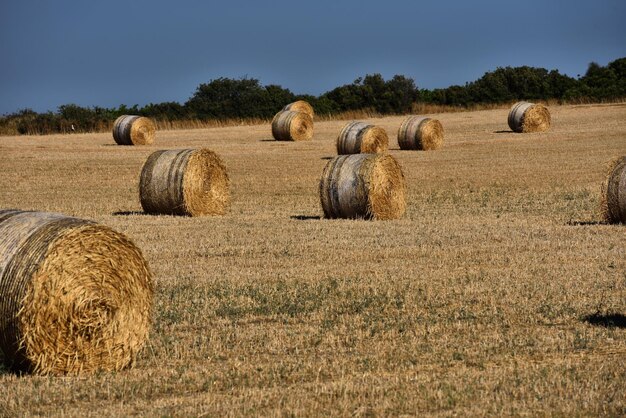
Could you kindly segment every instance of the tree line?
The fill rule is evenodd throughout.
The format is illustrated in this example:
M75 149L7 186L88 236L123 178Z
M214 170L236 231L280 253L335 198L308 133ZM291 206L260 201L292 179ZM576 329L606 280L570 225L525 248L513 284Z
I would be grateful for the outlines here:
M269 119L286 104L300 99L308 101L318 115L333 115L348 111L367 110L385 115L409 113L416 103L452 106L463 108L475 105L505 103L520 100L556 100L560 102L583 101L596 102L626 98L626 57L615 60L604 66L592 62L583 76L575 78L562 74L558 71L526 66L497 68L473 82L440 89L419 89L414 80L398 74L386 81L380 74L365 75L352 83L340 86L318 96L296 94L278 85L263 85L255 78L230 79L221 77L199 85L193 95L184 103L172 102L152 103L142 107L122 105L116 108L84 107L73 104L62 105L54 112L38 113L30 109L25 109L0 117L0 133L12 130L21 134L39 134L100 131L109 129L113 120L122 114L135 114L149 117L159 121L253 119Z

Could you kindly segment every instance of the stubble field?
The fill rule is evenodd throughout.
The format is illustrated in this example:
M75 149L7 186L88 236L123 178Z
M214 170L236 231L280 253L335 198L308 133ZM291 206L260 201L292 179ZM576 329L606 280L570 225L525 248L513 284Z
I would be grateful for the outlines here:
M392 154L401 163L408 187L406 216L399 221L324 220L317 192L321 169L335 153L335 139L345 121L316 122L313 141L283 144L272 140L269 125L158 132L155 146L116 147L110 134L29 137L0 137L0 207L52 211L95 220L127 234L141 248L152 269L156 284L154 323L150 341L131 370L77 378L18 376L0 368L0 416L48 415L93 416L296 415L300 416L449 415L626 415L626 227L600 224L597 204L607 161L626 152L626 105L551 106L553 127L548 133L514 134L506 126L507 109L433 115L445 126L445 144L442 150L429 152L399 151L395 135L403 117L368 120L388 129ZM143 161L157 149L210 147L224 158L231 180L232 207L226 216L189 218L143 215L138 197L138 181Z

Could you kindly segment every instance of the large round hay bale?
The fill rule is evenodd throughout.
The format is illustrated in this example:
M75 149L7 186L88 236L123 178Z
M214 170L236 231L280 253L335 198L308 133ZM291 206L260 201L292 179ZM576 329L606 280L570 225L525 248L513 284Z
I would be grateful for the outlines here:
M299 141L312 139L313 135L313 122L311 117L305 113L293 111L280 111L274 116L272 123L272 134L276 141Z
M0 210L0 344L6 365L16 370L45 374L75 374L99 371L119 370L130 365L145 342L149 333L153 293L152 281L148 266L139 249L123 234L93 222L50 213Z
M286 110L300 112L308 114L313 120L314 116L314 110L312 106L307 102L303 100L298 100L298 101L288 104L281 110L286 111L288 111Z
M439 148L443 145L443 129L442 125L438 120L421 116L409 116L402 123L398 131L398 141L399 145L402 150L435 150Z
M148 145L154 142L156 127L153 121L149 118L133 115L122 115L115 120L113 128L113 138L118 145Z
M208 149L185 149L181 150L161 150L150 155L144 164L140 179L140 200L145 213L194 216L213 215L223 215L227 210L230 203L229 180L225 165L217 154Z
M387 151L388 147L388 137L384 128L362 122L354 121L346 124L341 131L337 139L337 154L380 153Z
M613 224L618 223L626 224L626 155L612 161L609 165L607 175L602 188L602 195L601 204L602 214L605 222Z
M322 208L326 218L342 218L395 219L400 218L404 213L406 208L405 195L405 181L401 168L396 160L388 154L353 154L338 156L328 162L323 171L319 187L319 191Z
M540 132L546 131L550 128L551 118L549 111L544 105L521 101L512 106L508 116L508 126L515 132L521 133Z

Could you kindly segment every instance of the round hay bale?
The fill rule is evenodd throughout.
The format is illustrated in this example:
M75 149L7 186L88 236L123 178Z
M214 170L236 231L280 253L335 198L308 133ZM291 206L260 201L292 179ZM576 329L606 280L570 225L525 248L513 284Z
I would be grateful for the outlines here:
M230 202L229 179L225 165L217 154L208 149L185 149L181 150L161 150L150 155L144 164L140 179L140 201L145 213L193 216L214 215L223 215L228 209Z
M326 218L355 218L378 219L383 220L400 218L404 213L406 208L405 195L405 181L401 168L398 163L390 154L353 154L338 156L328 162L323 171L319 187L319 191L322 209Z
M75 374L103 371L119 370L131 365L148 337L153 299L153 284L148 266L139 249L124 235L99 224L58 214L12 210L0 210L0 344L6 365L17 371L27 371L40 374Z
M311 117L306 113L291 111L279 111L272 120L272 134L275 140L282 141L299 141L312 139L313 135L313 122Z
M314 110L312 106L307 102L303 100L298 100L298 101L288 104L281 110L286 111L295 111L305 113L309 115L313 120L314 116Z
M614 160L610 163L607 171L607 175L602 188L601 209L603 218L605 222L613 224L620 223L626 224L626 155Z
M546 131L550 128L551 120L550 114L547 108L540 104L536 104L522 101L515 104L511 109L508 116L508 126L515 132L521 133L540 132Z
M122 115L115 120L113 128L113 138L118 145L148 145L154 142L156 127L154 123L151 119L134 115Z
M435 150L440 148L443 144L443 129L442 125L438 120L420 116L410 116L404 120L399 129L398 134L398 141L399 145L402 150Z
M345 125L341 131L337 139L337 154L344 154L373 153L379 153L386 152L388 148L388 137L384 128L364 123L364 122L353 121Z

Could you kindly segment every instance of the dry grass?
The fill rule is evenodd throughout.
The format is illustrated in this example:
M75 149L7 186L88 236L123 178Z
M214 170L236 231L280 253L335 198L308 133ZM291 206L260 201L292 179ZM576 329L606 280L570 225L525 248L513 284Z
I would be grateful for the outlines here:
M598 223L597 204L606 163L626 149L626 105L550 107L553 125L549 132L516 135L506 126L507 109L435 115L446 128L446 144L437 152L404 152L392 145L390 153L401 163L407 182L407 211L403 219L392 221L322 220L317 189L322 168L335 153L335 140L344 122L317 122L312 142L273 142L269 125L202 130L159 132L158 147L115 147L109 134L0 138L0 207L48 210L94 219L129 235L149 260L156 282L155 327L150 344L131 371L76 380L0 374L0 410L9 415L117 416L122 415L425 415L624 415L626 411L626 268L624 227ZM218 152L230 170L232 210L224 217L192 218L142 215L136 184L144 159L156 149L204 146ZM403 116L367 121L396 133Z

